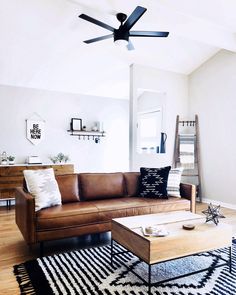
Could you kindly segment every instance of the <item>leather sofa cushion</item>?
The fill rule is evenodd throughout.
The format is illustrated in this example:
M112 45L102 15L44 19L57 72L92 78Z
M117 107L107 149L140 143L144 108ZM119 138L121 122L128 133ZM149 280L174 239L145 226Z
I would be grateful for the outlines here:
M116 218L130 216L147 214L163 212L175 211L180 210L190 210L190 201L188 200L175 197L171 197L168 199L150 199L137 197L133 196L134 197L126 197L112 200L108 199L104 200L92 201L90 203L97 207L99 215L99 220L102 222L108 222L112 220L110 219Z
M150 213L154 214L155 213L167 212L174 211L185 210L189 211L190 209L190 201L186 199L177 197L170 197L167 199L161 199L149 198L145 198L146 203L147 205L150 209Z
M168 199L148 199L137 197L123 197L121 198L97 200L69 203L40 210L36 213L37 227L37 231L45 231L55 229L61 230L63 229L68 230L68 228L81 227L89 225L96 227L99 223L110 222L112 218L116 218L130 216L172 211L181 210L190 210L190 201L188 200L175 197L171 197Z
M57 179L58 184L62 199L62 202L63 204L71 202L75 202L79 201L80 197L79 199L78 179L78 175L76 174L67 174L65 175L60 175L56 176L56 181Z
M127 196L137 196L139 192L139 186L140 176L140 172L126 172L125 171L124 176L126 187L126 192Z
M124 196L125 191L124 178L122 173L80 173L79 176L79 181L80 195L81 199L86 201L91 200L106 199L110 199Z
M38 230L65 229L72 227L80 226L97 223L99 220L98 209L94 205L89 202L72 202L74 203L69 203L40 210L37 213L37 223L36 225Z

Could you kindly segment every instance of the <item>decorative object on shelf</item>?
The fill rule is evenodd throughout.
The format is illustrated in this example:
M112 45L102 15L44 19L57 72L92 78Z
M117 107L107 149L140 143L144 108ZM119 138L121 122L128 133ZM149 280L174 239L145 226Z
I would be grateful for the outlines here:
M165 153L166 151L166 146L167 134L163 132L161 132L161 136L160 147L160 153Z
M42 164L42 162L39 156L28 156L26 160L26 163L29 164Z
M15 157L10 155L10 156L7 157L9 165L13 165L15 162Z
M94 140L95 143L100 143L100 141L101 137L105 137L105 133L103 130L103 123L101 122L95 122L91 129L91 131L88 131L86 126L84 125L82 125L82 119L80 119L72 118L71 121L70 126L70 130L68 130L66 131L71 133L69 134L72 136L77 136L79 140L81 139L85 140L85 139L89 140L90 139ZM81 120L81 130L77 130L73 129L72 119L73 120Z
M30 118L26 119L26 128L27 138L32 144L37 145L44 139L45 127L45 120L43 120L41 116L36 113L34 113Z
M147 153L148 152L148 148L146 147L142 147L141 149L142 153Z
M218 225L219 221L219 218L225 218L225 216L223 216L220 212L220 205L216 206L213 206L211 203L207 206L209 207L205 210L201 212L205 215L206 215L206 222L212 221L216 224L214 225Z
M155 154L155 147L150 147L149 150L151 154Z
M91 129L91 131L96 131L94 132L99 131L99 128L97 122L95 122Z
M3 153L2 151L1 158L1 165L7 165L8 163L7 157L7 153L4 151Z
M78 118L71 118L70 126L71 130L76 131L81 131L82 129L82 119Z
M50 157L50 159L54 164L57 163L67 163L69 160L69 156L67 155L62 154L64 153L57 153L59 154L53 157Z
M97 131L101 132L105 131L103 129L103 122L99 121L94 123L96 124L96 125L98 129Z

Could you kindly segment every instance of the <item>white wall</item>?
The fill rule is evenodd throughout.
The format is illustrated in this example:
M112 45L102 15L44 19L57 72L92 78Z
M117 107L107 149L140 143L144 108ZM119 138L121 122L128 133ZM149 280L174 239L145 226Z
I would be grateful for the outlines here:
M227 203L236 204L236 193L234 188L236 181L236 174L235 172L236 160L236 85L236 54L224 50L217 54L189 76L189 85L190 109L192 114L199 114L200 144L200 148L202 168L202 180L203 198L215 200Z
M131 79L130 77L131 85L130 94L131 98L130 103L130 169L133 171L138 171L141 166L152 167L159 167L172 164L172 161L174 149L174 139L175 133L176 117L178 114L182 117L186 117L188 114L189 105L188 104L188 77L185 75L144 66L138 65L131 65ZM137 99L141 92L146 90L153 92L157 92L157 96L158 98L158 93L165 94L165 101L162 106L163 110L163 132L167 133L166 152L165 154L140 154L136 152L137 130Z
M75 165L75 169L80 172L127 171L128 167L128 101L119 99L106 98L42 90L25 88L5 86L0 86L0 151L0 154L5 150L8 154L15 155L17 163L24 163L26 157L30 155L39 155L45 164L51 161L47 158L62 152L69 155L71 160ZM107 134L104 139L103 137L98 145L91 140L80 140L76 137L70 136L66 130L69 129L69 122L72 117L82 118L85 125L90 126L96 121L103 121L105 130ZM30 117L35 111L46 121L45 128L46 132L44 140L37 146L32 145L26 138L26 119Z

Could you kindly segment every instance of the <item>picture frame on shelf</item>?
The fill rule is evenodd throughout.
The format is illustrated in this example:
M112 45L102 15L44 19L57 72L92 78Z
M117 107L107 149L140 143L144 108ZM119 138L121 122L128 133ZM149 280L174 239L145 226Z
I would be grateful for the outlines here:
M78 118L71 118L70 127L71 130L74 131L82 131L82 119Z

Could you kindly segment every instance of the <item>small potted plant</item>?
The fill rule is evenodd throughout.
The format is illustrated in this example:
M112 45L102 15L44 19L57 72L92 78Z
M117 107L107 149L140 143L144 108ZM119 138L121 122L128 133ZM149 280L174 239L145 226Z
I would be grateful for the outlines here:
M64 154L63 153L59 153L57 156L57 159L59 163L62 163L64 160Z
M54 157L50 157L50 159L53 163L54 164L58 163L57 162L57 157L55 155Z
M7 157L9 165L13 165L15 162L15 157L10 155L10 156Z
M59 163L64 163L62 162L67 163L65 162L69 161L69 156L67 155L62 154L64 153L60 153L56 156L52 157L50 157L50 159L54 164Z

